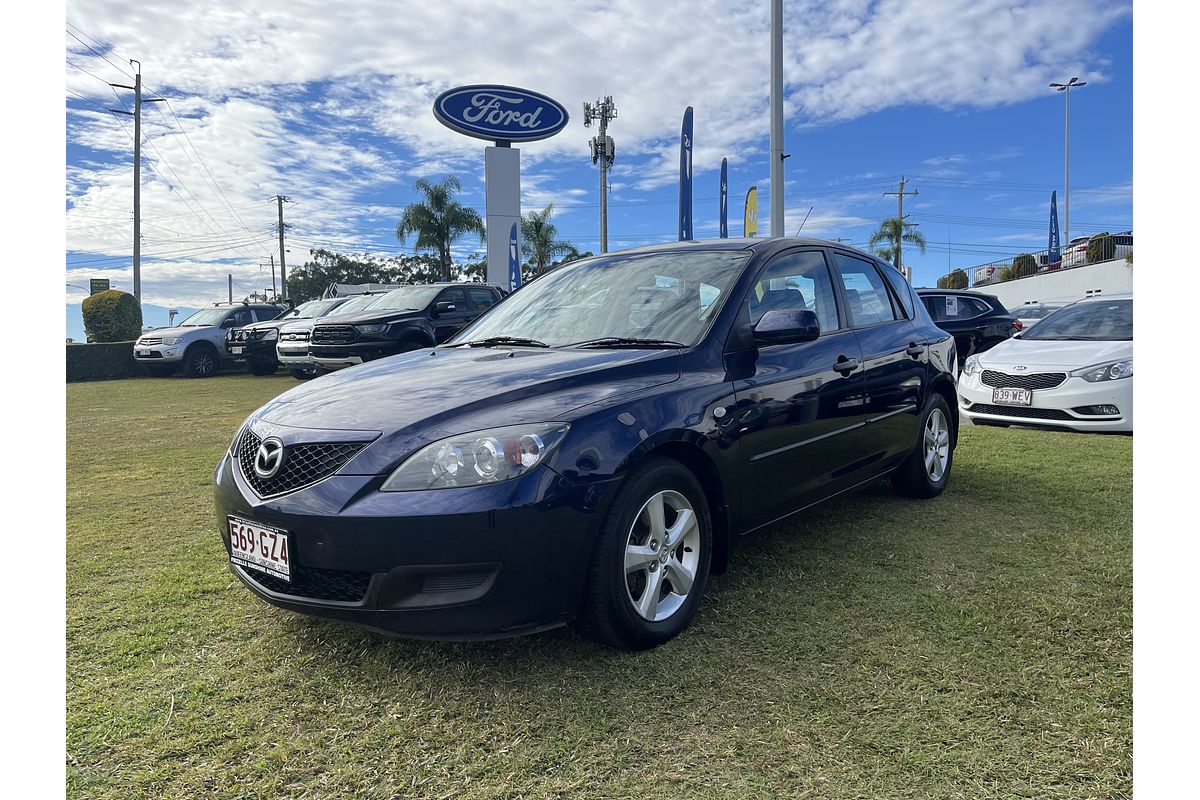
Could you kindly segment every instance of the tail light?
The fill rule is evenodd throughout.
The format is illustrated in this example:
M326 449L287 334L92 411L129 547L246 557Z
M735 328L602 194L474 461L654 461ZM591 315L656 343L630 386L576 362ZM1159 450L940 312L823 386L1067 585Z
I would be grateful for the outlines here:
M1023 324L1018 320L1013 320L1012 326L1015 331L1021 331L1023 328Z

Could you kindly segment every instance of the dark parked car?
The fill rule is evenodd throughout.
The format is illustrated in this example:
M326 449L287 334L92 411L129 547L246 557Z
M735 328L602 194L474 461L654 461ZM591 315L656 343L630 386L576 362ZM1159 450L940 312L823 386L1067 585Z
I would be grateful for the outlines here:
M958 424L953 339L934 324L904 278L890 266L860 251L816 239L686 241L574 261L524 286L444 345L354 367L293 388L250 415L214 473L219 527L235 574L258 596L284 608L409 636L451 639L517 635L577 621L610 647L642 650L665 642L689 624L710 574L724 571L741 535L788 518L825 499L888 476L901 495L930 499L948 483Z
M1021 324L997 297L974 291L935 289L918 289L917 293L935 323L954 337L959 361L959 369L968 356L983 352L1021 330Z
M272 375L279 366L276 350L281 328L291 322L320 318L346 302L350 298L340 297L305 302L286 311L273 319L229 330L226 335L226 350L230 357L237 361L244 361L252 375Z
M364 311L316 324L311 332L309 351L319 370L328 371L442 343L458 332L502 298L502 291L490 285L465 283L403 286L386 294Z

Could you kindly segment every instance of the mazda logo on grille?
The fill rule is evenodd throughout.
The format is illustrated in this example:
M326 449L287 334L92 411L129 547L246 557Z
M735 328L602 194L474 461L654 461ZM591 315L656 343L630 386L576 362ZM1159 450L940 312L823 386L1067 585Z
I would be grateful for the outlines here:
M277 437L270 437L262 441L256 453L254 460L254 471L261 479L269 479L275 476L283 465L285 458L284 445Z

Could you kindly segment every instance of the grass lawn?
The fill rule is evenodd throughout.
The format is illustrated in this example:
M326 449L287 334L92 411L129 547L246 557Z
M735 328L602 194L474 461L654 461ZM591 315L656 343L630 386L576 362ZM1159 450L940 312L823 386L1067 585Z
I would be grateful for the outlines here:
M729 574L713 580L692 627L669 645L641 655L609 651L566 630L511 641L451 644L392 639L274 609L251 595L229 571L213 517L210 483L214 467L244 416L295 381L283 374L274 378L144 379L67 385L67 788L77 798L371 798L546 797L1113 798L1131 795L1132 439L1013 429L963 428L949 490L935 502L901 500L884 482L811 511L794 523L746 539Z

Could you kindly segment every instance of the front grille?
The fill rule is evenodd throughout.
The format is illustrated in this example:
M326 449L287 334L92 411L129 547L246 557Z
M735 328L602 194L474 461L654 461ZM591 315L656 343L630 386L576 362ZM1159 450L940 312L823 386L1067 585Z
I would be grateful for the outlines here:
M371 572L348 571L325 569L295 565L292 569L291 583L255 570L243 568L242 572L254 582L271 591L281 594L311 599L353 603L361 602L366 595L371 577Z
M162 344L162 338L143 338L136 343L140 346L145 346L158 345Z
M1034 390L1050 389L1060 386L1066 379L1066 374L1061 372L1039 373L1024 375L1014 375L992 370L984 370L981 379L984 384L992 387L1015 388Z
M1065 411L1058 409L1044 409L1040 408L1003 406L975 403L968 410L974 413L987 414L1031 419L1052 420L1063 420L1068 421L1076 419Z
M284 464L276 475L268 479L261 478L254 470L254 459L262 440L247 427L241 436L235 453L243 476L261 498L275 497L310 486L332 475L364 447L366 443L318 443L291 445L284 448Z
M309 332L305 331L299 332L291 332L282 334L281 339L287 341L307 341L309 338Z
M351 343L356 340L356 331L353 326L345 325L327 325L314 328L311 335L311 342L322 344L342 344Z

